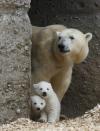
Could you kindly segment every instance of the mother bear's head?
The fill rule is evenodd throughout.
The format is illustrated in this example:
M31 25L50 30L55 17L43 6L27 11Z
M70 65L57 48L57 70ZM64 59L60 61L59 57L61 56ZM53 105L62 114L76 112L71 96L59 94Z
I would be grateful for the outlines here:
M64 61L67 61L68 64L68 60L73 63L79 63L83 61L87 56L89 51L88 42L92 39L92 35L91 33L87 33L85 34L80 31L76 29L71 28L67 28L59 32L52 29L45 28L40 30L38 34L36 39L37 43L37 45L39 48L39 53L41 57L41 51L43 56L44 53L44 55L48 60L53 54L53 59L55 55L56 59L58 59L58 62L60 59L60 63L64 63Z
M87 56L89 51L88 44L88 42L92 39L92 35L91 33L87 33L85 34L80 31L76 29L71 28L67 28L69 29L66 29L61 32L57 32L57 36L58 38L57 43L57 47L56 49L59 53L61 55L64 57L67 57L75 63L79 63L83 61Z

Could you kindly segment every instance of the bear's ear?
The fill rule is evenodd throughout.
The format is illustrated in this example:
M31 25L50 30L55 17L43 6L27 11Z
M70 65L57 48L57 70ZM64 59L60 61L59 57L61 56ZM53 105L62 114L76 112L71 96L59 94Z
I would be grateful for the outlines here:
M33 84L33 89L38 87L38 84Z
M48 83L49 87L51 87L52 89L52 87L51 83Z
M85 36L86 41L89 42L92 38L92 33L86 33Z
M58 37L61 32L57 32L59 31L56 32L56 33Z

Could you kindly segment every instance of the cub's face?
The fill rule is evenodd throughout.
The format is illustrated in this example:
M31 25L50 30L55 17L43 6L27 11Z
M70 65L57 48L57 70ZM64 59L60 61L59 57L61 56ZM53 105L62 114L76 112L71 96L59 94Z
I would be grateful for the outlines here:
M52 95L53 91L51 84L47 82L43 81L42 81L38 83L33 85L33 89L35 92L37 94L46 99L47 98Z
M33 96L31 97L32 107L33 107L35 111L39 112L43 110L46 104L44 99L43 99L39 96Z
M78 63L82 61L87 57L89 49L88 47L88 43L92 38L92 34L90 33L83 34L83 33L76 29L66 29L61 32L57 32L58 40L57 44L58 48L58 50L60 54L66 56L64 55L69 55L70 57L73 61L73 62Z

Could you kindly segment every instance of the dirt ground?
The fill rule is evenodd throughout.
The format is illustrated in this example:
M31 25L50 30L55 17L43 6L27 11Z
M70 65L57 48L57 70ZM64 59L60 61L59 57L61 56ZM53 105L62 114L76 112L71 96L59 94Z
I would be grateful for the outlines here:
M44 123L34 122L28 119L24 118L20 118L17 120L9 124L4 124L0 127L0 131L52 131L50 130L55 131L100 131L100 106L99 103L96 107L89 111L84 114L83 116L75 118L76 119L67 119L54 124L46 123Z

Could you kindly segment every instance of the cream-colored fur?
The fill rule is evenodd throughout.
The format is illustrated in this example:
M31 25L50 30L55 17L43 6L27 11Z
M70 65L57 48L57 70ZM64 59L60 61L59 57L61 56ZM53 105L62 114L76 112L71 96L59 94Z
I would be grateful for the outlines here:
M89 49L88 47L88 43L91 39L92 38L92 34L91 33L87 33L85 34L80 31L76 29L74 29L66 28L65 26L61 25L50 25L52 26L42 27L33 27L32 44L32 84L37 83L40 81L47 81L51 83L53 88L57 95L60 101L61 101L70 84L71 80L72 72L73 65L76 63L80 63L81 62L87 57ZM62 50L65 52L60 51L58 47L59 44L64 44L65 46L65 50ZM68 52L66 52L67 50L67 48L71 50ZM74 38L74 39L72 38L73 36Z

